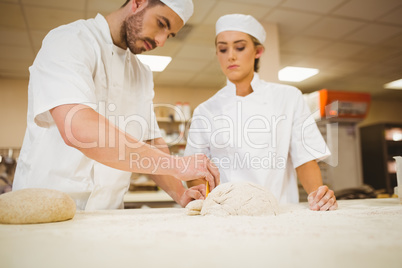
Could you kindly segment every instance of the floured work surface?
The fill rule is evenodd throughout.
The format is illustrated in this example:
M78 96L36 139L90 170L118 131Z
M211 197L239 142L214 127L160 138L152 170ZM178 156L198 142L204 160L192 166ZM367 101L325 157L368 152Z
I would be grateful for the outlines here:
M35 225L0 225L0 256L2 267L117 267L253 267L310 267L314 266L335 267L402 267L402 207L396 199L379 199L339 201L339 209L335 211L321 212L309 211L307 204L281 206L278 216L231 216L227 217L207 216L187 216L185 208L123 210L86 212L77 212L72 221Z

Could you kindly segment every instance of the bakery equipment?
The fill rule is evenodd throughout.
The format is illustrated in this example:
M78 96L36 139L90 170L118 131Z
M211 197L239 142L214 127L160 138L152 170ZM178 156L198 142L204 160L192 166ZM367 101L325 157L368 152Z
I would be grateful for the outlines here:
M318 91L304 95L305 99L320 130L331 152L331 156L327 159L319 163L323 178L324 184L326 184L335 191L345 190L345 189L361 187L363 185L362 172L362 166L358 124L367 116L369 109L371 98L370 94L358 92L349 92L323 89Z

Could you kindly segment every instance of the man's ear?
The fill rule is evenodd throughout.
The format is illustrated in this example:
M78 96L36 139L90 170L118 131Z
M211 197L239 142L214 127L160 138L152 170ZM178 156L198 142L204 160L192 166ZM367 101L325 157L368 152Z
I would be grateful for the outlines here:
M131 10L133 13L137 11L138 9L142 9L148 4L148 0L132 0L131 6Z
M259 46L257 46L256 50L256 54L255 58L257 59L261 57L265 50L265 48L261 45Z

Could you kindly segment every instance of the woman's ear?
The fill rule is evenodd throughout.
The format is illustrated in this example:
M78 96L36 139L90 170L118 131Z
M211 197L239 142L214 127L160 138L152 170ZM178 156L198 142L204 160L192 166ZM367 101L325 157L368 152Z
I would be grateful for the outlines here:
M265 48L261 45L260 45L256 47L256 54L255 58L257 59L261 57L265 50Z

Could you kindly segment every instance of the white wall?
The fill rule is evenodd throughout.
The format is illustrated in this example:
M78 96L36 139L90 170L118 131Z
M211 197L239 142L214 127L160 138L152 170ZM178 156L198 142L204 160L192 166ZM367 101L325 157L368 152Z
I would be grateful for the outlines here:
M6 79L0 79L0 148L17 148L21 147L26 127L27 106L28 98L27 94L28 80Z
M402 101L377 101L373 100L367 118L359 124L361 126L366 125L370 125L376 123L382 122L391 123L402 123Z
M162 104L163 103L174 104L177 102L189 102L192 110L201 103L205 101L215 94L218 90L198 88L197 89L189 88L181 88L163 87L155 88L155 94L154 103Z

